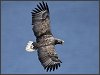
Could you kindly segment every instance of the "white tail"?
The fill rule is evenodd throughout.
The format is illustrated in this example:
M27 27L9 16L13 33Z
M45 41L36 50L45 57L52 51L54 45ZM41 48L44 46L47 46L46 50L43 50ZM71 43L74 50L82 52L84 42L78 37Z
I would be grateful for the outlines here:
M25 50L29 52L31 52L35 51L33 44L32 46L33 41L29 41L26 46Z

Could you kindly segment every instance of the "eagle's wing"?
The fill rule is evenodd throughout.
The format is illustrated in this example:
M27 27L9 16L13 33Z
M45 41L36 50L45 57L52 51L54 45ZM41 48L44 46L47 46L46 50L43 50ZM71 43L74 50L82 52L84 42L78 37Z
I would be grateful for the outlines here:
M41 4L40 2L38 6L37 4L37 9L36 7L34 11L33 9L32 16L32 22L33 28L32 29L34 33L34 34L37 38L45 34L49 34L52 35L51 31L50 30L50 24L49 26L50 22L49 9L47 3L42 2Z
M44 68L45 69L48 71L48 70L52 71L51 70L55 71L53 70L58 69L59 66L60 68L60 63L62 63L58 57L57 53L55 51L54 45L47 45L49 46L44 46L39 48L38 53L38 57L40 61Z

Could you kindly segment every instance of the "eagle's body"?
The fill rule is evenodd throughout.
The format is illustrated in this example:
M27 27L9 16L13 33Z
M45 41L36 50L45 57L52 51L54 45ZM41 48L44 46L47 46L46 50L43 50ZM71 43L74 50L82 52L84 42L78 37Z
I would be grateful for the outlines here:
M32 24L33 28L32 29L34 33L34 34L36 37L36 42L30 43L32 44L32 48L37 50L38 54L38 57L40 61L43 66L47 71L50 70L50 71L53 70L53 71L59 67L60 67L60 63L62 63L58 57L57 53L55 51L55 45L58 44L62 44L63 42L64 41L56 38L55 38L51 32L50 26L50 22L49 9L47 3L42 2L42 4L40 3L38 4L41 4L36 6L39 7L34 9L36 10L33 10L32 15Z

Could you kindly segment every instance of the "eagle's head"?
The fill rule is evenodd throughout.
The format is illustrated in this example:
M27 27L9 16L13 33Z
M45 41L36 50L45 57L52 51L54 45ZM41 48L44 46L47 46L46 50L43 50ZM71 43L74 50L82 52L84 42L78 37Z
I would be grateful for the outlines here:
M55 42L55 44L62 44L63 46L64 41L60 39L56 39Z

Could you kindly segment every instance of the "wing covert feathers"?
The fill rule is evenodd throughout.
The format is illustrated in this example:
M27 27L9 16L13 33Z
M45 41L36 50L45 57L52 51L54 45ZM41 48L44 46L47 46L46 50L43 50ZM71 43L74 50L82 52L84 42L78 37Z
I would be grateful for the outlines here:
M45 70L46 68L46 71L50 71L53 70L53 72L56 68L57 70L59 66L60 67L61 62L62 63L60 59L59 60L57 53L56 55L55 49L53 45L49 45L49 46L40 47L38 51L38 57L41 63Z
M49 9L47 3L41 2L43 3L40 3L36 6L38 7L34 9L32 13L32 24L33 28L32 29L34 33L34 34L37 38L40 37L45 34L50 34L51 35L52 34L50 30L50 22Z

